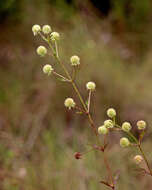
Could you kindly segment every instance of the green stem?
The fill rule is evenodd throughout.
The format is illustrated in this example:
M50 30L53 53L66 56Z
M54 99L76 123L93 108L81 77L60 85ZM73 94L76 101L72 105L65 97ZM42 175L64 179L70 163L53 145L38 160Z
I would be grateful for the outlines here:
M143 157L148 169L151 176L152 176L152 172L148 161L142 148L140 144L139 143L138 147Z
M74 81L70 75L68 71L64 65L60 60L58 54L58 52L55 52L56 51L59 51L57 50L59 49L55 48L55 51L54 51L54 49L52 47L51 43L48 41L49 46L52 50L53 49L53 50L53 54L56 60L62 67L64 71L67 76L67 77L71 83L75 91L78 96L81 103L85 111L88 116L89 122L97 138L97 143L100 144L99 139L98 133L95 125L91 115L88 111L88 109L78 89L75 82ZM113 187L112 187L114 190L114 183L111 170L106 156L105 153L105 151L103 151L104 156L104 160L106 167L108 171L109 179L110 177ZM56 43L55 46L57 45Z
M90 108L91 98L91 91L92 93L91 89L89 92L88 103L88 114L90 112Z
M59 77L65 81L68 82L70 82L67 78L58 73L54 71L53 70L53 74Z
M115 124L116 127L120 129L124 132L128 134L133 140L134 138L134 141L138 144L139 144L138 140L132 133L128 131L127 133L127 131L123 131L121 127L122 126L120 126L117 124Z

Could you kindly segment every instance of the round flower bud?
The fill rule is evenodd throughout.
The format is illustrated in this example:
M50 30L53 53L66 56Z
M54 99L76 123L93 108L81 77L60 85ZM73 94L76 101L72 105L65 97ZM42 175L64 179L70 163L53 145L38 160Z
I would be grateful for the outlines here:
M140 155L136 155L134 158L134 160L136 164L140 164L143 160L143 157Z
M75 159L81 159L82 155L80 152L76 152L74 155Z
M58 41L60 38L60 34L57 32L52 32L51 35L51 40L54 41Z
M130 123L128 122L124 122L122 125L122 130L128 132L132 129L130 128L132 128Z
M110 120L105 120L104 122L104 126L107 128L113 128L114 127L113 122L113 121L109 119Z
M116 112L115 109L111 108L110 107L107 111L107 113L108 117L112 118L116 116Z
M34 35L34 36L38 34L41 30L41 27L38 25L33 25L32 30L32 31Z
M104 135L108 133L108 129L103 125L103 126L98 127L98 132L99 134L103 134Z
M93 82L88 82L86 85L87 90L89 90L94 91L96 87L96 84Z
M54 70L51 65L47 64L43 67L43 72L46 74L50 75L53 70Z
M75 55L70 58L71 64L72 66L76 66L80 64L80 58L77 56Z
M137 126L139 130L144 130L146 127L146 122L142 120L141 120L137 122Z
M128 147L130 144L129 140L127 139L129 138L124 137L120 139L120 146L123 147Z
M76 104L72 98L67 98L64 103L65 106L70 109L75 107Z
M43 46L39 46L37 49L37 54L43 57L44 56L47 54L47 49Z
M42 28L43 33L45 34L49 34L51 31L51 27L48 25L44 25Z

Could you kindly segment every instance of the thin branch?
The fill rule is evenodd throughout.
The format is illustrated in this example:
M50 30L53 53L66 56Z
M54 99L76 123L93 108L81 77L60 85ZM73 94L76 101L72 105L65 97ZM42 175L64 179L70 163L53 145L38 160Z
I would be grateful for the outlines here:
M105 149L104 149L103 154L104 160L108 173L108 175L110 179L109 179L111 182L113 187L114 185L114 180L110 166L108 162L107 157L105 151ZM105 134L104 139L104 147L106 146L107 142L107 137Z
M74 65L72 68L72 80L74 81L76 77L76 69Z
M58 49L57 42L55 40L55 44L56 56L59 57Z
M138 147L143 157L148 169L151 176L152 176L152 172L150 166L150 165L147 158L146 157L144 152L140 144L139 143Z
M90 109L91 97L91 91L92 93L91 89L89 92L88 103L88 113L90 113Z
M69 82L71 81L69 80L65 77L60 74L56 73L58 72L53 71L53 74L63 79L64 81Z
M84 110L78 106L76 104L75 108L79 111L85 114L87 114L85 110Z

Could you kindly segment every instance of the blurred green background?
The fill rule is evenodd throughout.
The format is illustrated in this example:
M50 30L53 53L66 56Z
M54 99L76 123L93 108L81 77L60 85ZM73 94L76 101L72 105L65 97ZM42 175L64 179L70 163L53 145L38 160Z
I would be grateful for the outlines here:
M101 125L106 117L106 111L109 107L113 107L117 110L119 122L128 121L132 122L134 134L138 136L138 132L136 129L136 121L140 119L145 119L148 124L147 134L145 136L143 145L148 158L152 165L152 154L151 150L152 136L152 121L151 117L152 109L152 87L151 83L152 79L152 21L152 4L151 0L59 0L0 0L0 26L1 30L0 41L0 162L0 189L5 190L88 190L108 189L98 182L105 179L106 173L101 152L91 152L87 154L80 160L75 160L73 155L77 151L83 152L90 149L89 144L94 144L95 140L86 118L82 116L66 110L63 103L66 97L71 96L77 99L72 89L66 84L55 80L55 78L45 76L42 72L42 68L44 64L50 63L55 67L56 65L53 59L48 56L41 58L37 55L35 49L44 42L38 37L33 36L31 29L34 24L50 24L53 29L61 34L61 40L59 49L61 58L68 66L70 57L75 54L81 57L81 68L79 72L77 81L84 98L87 98L87 92L85 88L86 81L95 81L97 85L92 104L92 110L93 116L97 125ZM133 162L132 159L137 152L134 148L122 149L119 146L119 140L122 134L114 133L109 135L110 143L108 149L108 155L114 172L120 171L120 177L118 181L117 189L130 190L152 189L152 183L150 177L145 177L136 171L137 167Z

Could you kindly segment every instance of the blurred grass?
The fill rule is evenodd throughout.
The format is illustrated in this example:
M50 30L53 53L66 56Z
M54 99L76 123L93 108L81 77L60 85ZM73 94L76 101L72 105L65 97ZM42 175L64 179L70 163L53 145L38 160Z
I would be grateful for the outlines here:
M1 63L0 72L0 127L1 131L0 158L0 177L1 181L0 188L6 190L18 190L22 189L35 190L59 190L57 189L75 190L108 189L98 182L104 179L106 175L105 167L102 160L102 153L95 152L91 152L83 156L82 160L75 160L73 155L75 151L80 151L84 152L90 148L89 144L94 144L95 140L86 118L75 114L65 110L63 102L66 97L71 96L76 98L69 85L57 81L52 77L43 76L42 69L43 64L50 63L55 67L59 69L53 59L48 56L45 58L40 58L36 55L35 50L37 46L43 43L38 37L33 37L31 30L32 24L50 24L53 29L61 33L61 41L59 50L63 61L70 65L69 57L75 53L81 57L81 68L78 74L78 82L82 93L85 98L88 96L85 88L85 82L92 80L96 82L97 88L92 105L92 110L97 125L100 125L106 117L106 109L112 106L118 110L118 119L120 122L128 120L134 125L138 119L146 119L148 126L147 134L144 140L144 147L150 162L152 162L151 147L151 114L152 106L151 101L152 97L151 88L152 71L151 58L151 47L149 46L143 54L136 51L141 44L134 43L132 48L115 35L109 25L109 20L104 20L100 21L97 17L88 17L83 13L74 13L66 20L62 12L43 3L43 6L35 5L35 0L30 4L25 4L26 17L24 17L24 22L16 24L18 26L4 24L0 38L1 44L0 59ZM128 190L131 189L151 189L151 179L145 178L137 172L135 172L136 167L132 160L137 151L130 149L120 149L119 142L120 134L111 134L109 138L111 139L108 150L109 157L114 172L120 170L120 176L118 189ZM132 129L136 135L139 135L135 127ZM133 38L132 34L128 33L128 38ZM143 45L141 49L145 49Z

